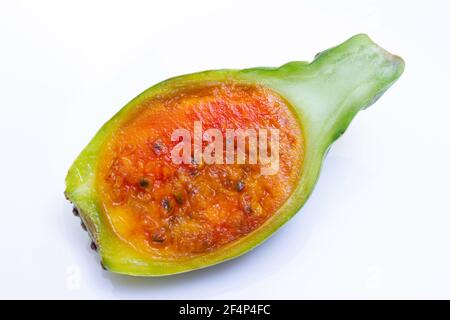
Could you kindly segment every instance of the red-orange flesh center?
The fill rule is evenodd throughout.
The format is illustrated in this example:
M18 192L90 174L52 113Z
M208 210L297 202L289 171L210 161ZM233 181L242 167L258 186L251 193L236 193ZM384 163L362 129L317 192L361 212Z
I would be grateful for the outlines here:
M97 185L104 214L115 234L137 250L153 257L170 258L190 257L216 250L251 233L271 218L289 197L298 182L304 154L304 140L298 120L286 101L274 92L261 86L232 83L218 83L178 89L167 95L150 98L139 104L103 147L99 162ZM267 137L269 156L271 151L271 129L279 129L279 169L272 175L263 174L261 169L272 164L263 163L250 164L248 142L245 151L247 157L244 164L209 164L192 162L188 164L175 164L171 152L182 140L172 141L171 136L175 129L187 129L190 133L194 144L194 121L201 121L203 133L210 128L217 129L224 135L223 150L226 151L226 129L247 129L268 129ZM237 139L233 149L237 153ZM203 148L211 142L203 141Z

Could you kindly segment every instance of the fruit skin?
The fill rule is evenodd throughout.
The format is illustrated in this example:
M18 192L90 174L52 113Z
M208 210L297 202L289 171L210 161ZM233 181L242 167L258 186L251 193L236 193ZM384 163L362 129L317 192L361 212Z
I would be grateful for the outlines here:
M66 196L78 209L80 216L96 246L102 260L102 265L113 272L131 275L156 276L173 274L210 266L236 257L252 249L266 239L298 212L311 193L318 177L323 159L332 143L344 132L357 112L373 104L400 76L404 69L404 62L400 57L392 55L371 41L368 36L361 34L355 36L338 46L322 52L316 56L313 62L290 62L278 68L255 68L240 70L213 70L171 78L151 87L132 100L101 128L77 158L69 170L66 180ZM279 94L289 102L299 117L304 135L306 152L299 184L284 205L265 223L255 231L210 253L179 261L150 260L117 238L110 228L107 219L100 214L101 208L95 188L95 173L100 148L109 135L119 127L126 116L134 107L150 97L166 93L178 87L219 81L233 81L267 86Z

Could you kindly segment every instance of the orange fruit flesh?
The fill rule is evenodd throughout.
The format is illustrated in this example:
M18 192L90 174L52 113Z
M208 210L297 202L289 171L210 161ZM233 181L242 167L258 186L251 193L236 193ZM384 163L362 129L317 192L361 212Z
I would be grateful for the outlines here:
M239 239L255 230L271 218L289 197L299 179L304 153L304 140L299 122L286 101L269 89L260 86L231 83L209 84L176 90L169 95L152 98L140 103L103 147L99 162L96 180L104 215L108 220L113 231L118 237L139 251L157 258L183 258L208 253ZM227 129L279 129L279 170L273 175L263 175L261 169L268 164L249 164L249 148L245 150L247 156L245 164L210 164L202 163L175 164L171 156L171 150L180 142L171 140L172 131L182 128L188 130L193 136L194 121L201 121L203 132L211 128L219 129L225 138ZM204 148L209 142L202 141Z

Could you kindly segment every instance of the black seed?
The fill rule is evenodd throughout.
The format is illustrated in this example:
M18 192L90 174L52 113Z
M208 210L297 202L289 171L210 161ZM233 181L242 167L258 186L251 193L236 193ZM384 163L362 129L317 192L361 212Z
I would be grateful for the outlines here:
M236 184L236 189L239 193L240 192L244 189L245 185L246 184L242 181L238 181Z
M103 270L107 270L107 269L101 261L100 264Z
M87 231L87 228L85 224L83 223L85 222L81 222L81 226L83 230Z
M199 188L195 186L193 186L189 191L189 192L191 195L195 195L199 193Z
M77 208L75 207L74 206L72 212L74 216L79 216L79 212Z
M96 246L95 242L92 241L90 245L90 248L95 251L97 251L97 244Z
M161 202L161 204L164 210L168 212L172 209L172 207L169 199L167 198L163 198Z
M249 214L253 212L253 211L252 207L248 204L245 204L244 207L244 212L247 214Z
M154 237L153 238L153 242L160 243L164 242L164 239L163 238L159 238L156 236Z
M161 229L153 231L152 236L152 241L157 243L161 243L165 241L166 239L165 233L165 229L161 228Z
M182 193L175 193L174 196L175 200L178 205L183 205L184 201Z
M174 215L170 216L168 220L169 224L169 227L171 227L176 224L181 220L181 217L177 215Z
M164 151L166 147L164 143L160 140L158 140L154 142L152 146L153 147L153 151L157 156L161 155Z
M140 187L145 188L149 187L149 181L147 179L143 178L141 179L140 179L139 183Z
M190 174L191 177L194 177L198 175L199 174L198 170L194 168L195 169L191 169L189 174Z

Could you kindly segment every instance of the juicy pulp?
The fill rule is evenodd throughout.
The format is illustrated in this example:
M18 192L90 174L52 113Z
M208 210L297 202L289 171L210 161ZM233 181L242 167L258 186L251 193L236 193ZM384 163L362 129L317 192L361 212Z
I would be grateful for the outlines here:
M155 257L181 258L212 251L248 234L267 221L288 198L299 178L304 149L301 129L295 114L285 101L271 90L261 86L237 84L230 81L222 84L208 84L178 89L168 95L152 98L141 102L103 148L97 178L97 186L103 207L103 212L117 236L137 250ZM182 128L192 131L194 121L201 121L204 131L210 128L219 129L224 137L226 129L255 128L274 128L279 130L279 171L272 175L261 175L261 164L214 164L196 163L175 165L171 159L170 151L177 142L171 141L171 133L177 129Z

